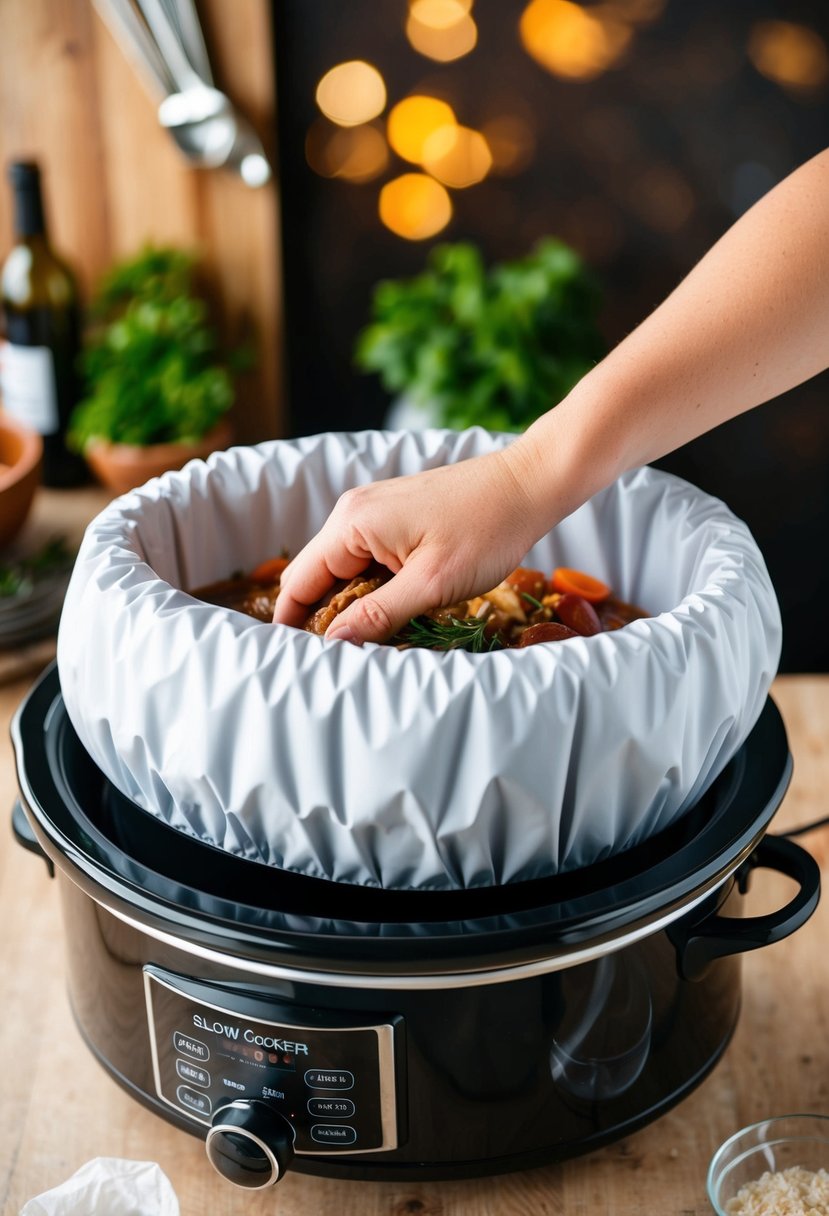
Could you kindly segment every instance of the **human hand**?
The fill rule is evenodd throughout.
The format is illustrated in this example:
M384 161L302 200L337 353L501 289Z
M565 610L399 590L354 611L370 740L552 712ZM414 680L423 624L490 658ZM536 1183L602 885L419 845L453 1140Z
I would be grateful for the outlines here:
M387 640L415 615L491 589L516 566L535 540L533 501L507 449L414 475L363 485L343 494L320 532L308 543L284 571L273 622L301 627L311 607L329 591L336 580L355 578L373 559L393 571L393 579L354 603L334 619L325 637L358 642Z

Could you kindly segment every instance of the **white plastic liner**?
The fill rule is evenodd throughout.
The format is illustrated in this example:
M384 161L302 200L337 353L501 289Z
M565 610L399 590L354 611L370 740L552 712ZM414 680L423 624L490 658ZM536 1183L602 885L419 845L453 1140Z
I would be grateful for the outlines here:
M778 607L764 562L747 528L722 503L675 477L647 468L626 475L560 524L527 555L526 564L548 571L560 564L587 570L654 615L612 634L482 655L352 645L261 622L193 599L185 591L251 567L284 547L294 554L322 524L342 491L357 484L456 461L502 446L511 440L477 430L332 434L231 450L162 477L115 501L89 526L71 579L59 635L59 672L69 717L95 762L124 794L177 828L236 854L313 876L390 888L442 888L501 884L588 865L667 826L696 801L730 758L756 721L777 667L781 633Z

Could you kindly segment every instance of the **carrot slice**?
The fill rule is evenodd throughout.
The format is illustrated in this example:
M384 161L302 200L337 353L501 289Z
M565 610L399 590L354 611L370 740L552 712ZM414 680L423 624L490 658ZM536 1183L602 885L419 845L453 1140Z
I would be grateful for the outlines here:
M289 563L289 559L285 557L276 557L267 560L259 564L250 574L251 580L258 583L271 583L279 580L283 572Z
M591 603L599 603L606 599L610 596L611 590L609 586L601 581L583 572L574 569L559 567L553 573L550 586L552 592L577 595Z

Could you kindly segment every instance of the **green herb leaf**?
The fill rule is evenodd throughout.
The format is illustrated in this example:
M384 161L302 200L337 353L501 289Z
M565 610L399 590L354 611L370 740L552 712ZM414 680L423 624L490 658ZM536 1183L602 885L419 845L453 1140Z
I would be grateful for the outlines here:
M544 606L540 601L529 593L525 592L521 592L520 594L523 599L532 605L535 609L543 610Z
M354 361L362 371L378 373L386 390L432 407L440 424L460 428L479 424L493 430L520 431L562 398L603 355L604 345L597 325L599 294L596 282L575 251L557 239L546 238L527 257L485 269L478 249L470 243L443 244L432 249L423 272L409 279L381 282L374 291L371 322L358 336Z
M88 336L82 362L88 392L70 417L69 443L79 452L96 439L136 445L198 440L211 430L233 403L233 386L228 368L219 358L217 339L209 322L207 304L194 290L194 256L180 250L148 247L141 254L115 267L102 283L93 309L96 325Z
M439 621L427 616L414 617L393 642L414 647L441 650L462 649L473 652L490 651L504 647L497 633L491 639L486 636L487 617L451 618L445 621Z

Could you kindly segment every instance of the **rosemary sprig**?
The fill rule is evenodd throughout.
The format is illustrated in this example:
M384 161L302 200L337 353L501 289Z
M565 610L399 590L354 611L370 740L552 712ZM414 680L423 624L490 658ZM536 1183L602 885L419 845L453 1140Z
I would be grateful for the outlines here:
M487 617L450 618L446 621L439 621L427 616L420 616L412 619L398 636L397 641L408 646L440 650L463 649L473 652L483 652L504 648L497 633L490 639L485 636Z
M544 606L540 601L529 593L525 592L521 592L520 594L523 599L529 603L536 609L543 610Z

